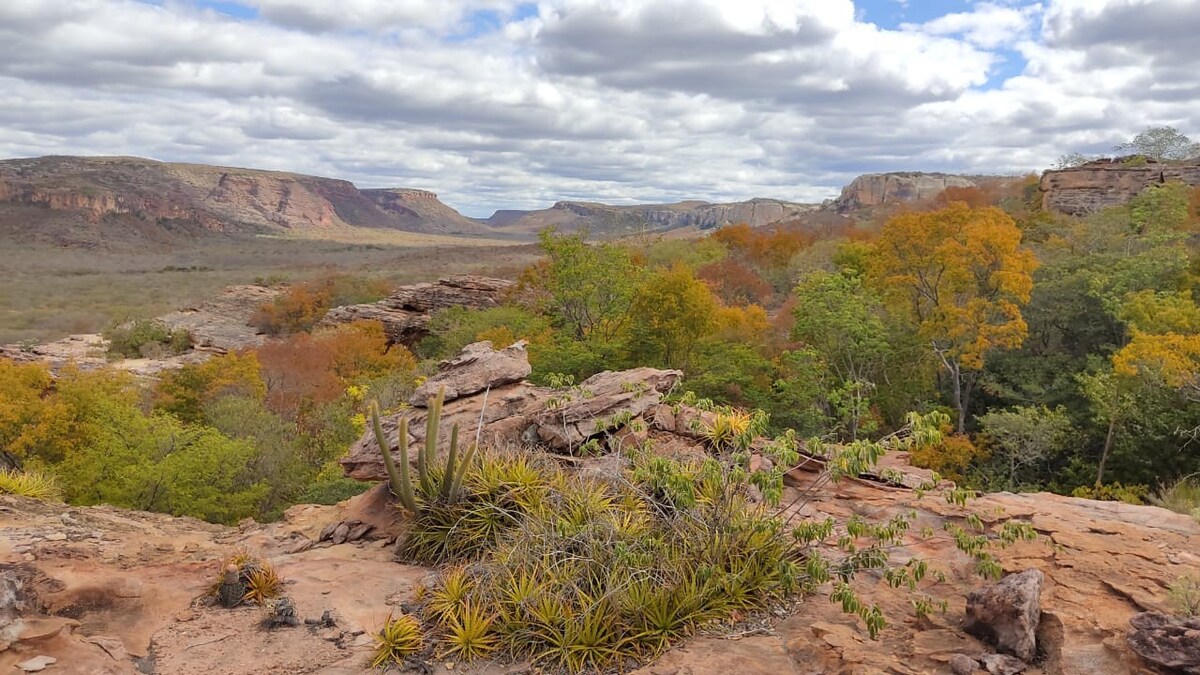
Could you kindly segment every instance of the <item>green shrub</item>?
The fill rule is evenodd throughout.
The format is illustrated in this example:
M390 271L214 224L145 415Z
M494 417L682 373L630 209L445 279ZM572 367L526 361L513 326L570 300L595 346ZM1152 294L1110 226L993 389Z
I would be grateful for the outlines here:
M121 323L115 323L103 332L103 336L109 343L107 348L109 356L115 358L159 358L164 356L181 354L191 348L191 337L185 330L170 331L162 323L152 320L135 320Z
M1071 493L1073 497L1105 501L1120 501L1125 503L1138 505L1147 503L1149 496L1149 487L1144 485L1133 485L1125 486L1118 482L1096 486L1081 486L1074 489Z
M1161 487L1156 494L1148 496L1150 503L1182 514L1196 516L1200 522L1200 475L1193 474L1183 477L1170 485Z
M1173 612L1184 618L1200 616L1200 576L1183 576L1172 583L1168 590L1168 602Z
M424 642L419 623L412 615L402 614L396 617L389 616L381 629L375 636L376 648L371 661L371 667L376 668L394 663L401 664L405 659L414 655L421 651Z
M651 659L707 622L766 607L809 586L803 568L804 557L787 534L784 522L746 499L746 482L714 460L685 465L659 459L649 470L650 456L636 460L643 469L609 481L583 479L523 455L485 452L466 474L462 498L452 507L439 506L420 511L407 532L400 551L416 560L470 562L447 571L425 597L424 616L450 655L466 660L487 654L503 646L513 655L572 672L610 669ZM664 472L677 472L679 479L665 478L675 492L670 496L636 477L662 476Z

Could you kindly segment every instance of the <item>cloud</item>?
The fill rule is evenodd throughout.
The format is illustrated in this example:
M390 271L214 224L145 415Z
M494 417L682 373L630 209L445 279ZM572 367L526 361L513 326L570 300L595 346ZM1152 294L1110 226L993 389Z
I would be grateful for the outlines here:
M972 11L947 14L921 24L903 24L902 29L937 36L959 36L971 44L983 49L994 49L1012 44L1028 36L1034 19L1041 12L1041 6L1037 4L1020 6L1005 6L991 2L979 2Z
M60 0L4 0L0 13L0 155L122 154L313 173L350 179L365 187L408 186L435 190L449 203L475 216L497 208L534 208L565 198L621 202L695 198L732 201L761 195L809 202L829 197L858 172L892 170L1011 172L1038 170L1067 151L1102 152L1150 124L1168 124L1200 136L1198 59L1188 27L1200 25L1200 0L1071 0L972 2L962 11L890 29L868 22L850 0L543 0L535 6L508 0L345 0L238 0L248 12L225 12L204 0Z

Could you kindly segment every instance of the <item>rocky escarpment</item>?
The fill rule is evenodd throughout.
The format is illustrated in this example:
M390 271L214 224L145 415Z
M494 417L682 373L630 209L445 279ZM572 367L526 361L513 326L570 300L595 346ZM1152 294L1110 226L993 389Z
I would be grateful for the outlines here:
M427 334L427 327L432 314L438 310L454 306L485 308L498 306L515 283L509 280L469 275L459 275L441 279L436 282L415 284L399 287L387 298L377 302L333 308L323 319L320 325L331 326L361 320L376 320L382 323L386 333L391 341L411 346Z
M233 233L327 230L352 227L389 228L416 232L478 234L489 230L481 222L465 217L437 200L435 193L419 190L360 190L349 181L280 172L192 164L164 163L146 159L122 157L45 157L0 161L0 204L44 209L40 221L56 214L81 214L92 224L113 216L128 216L176 231L182 222L210 231ZM39 225L40 229L54 228L54 222Z
M792 220L818 209L817 205L795 203L770 199L759 198L741 202L717 204L700 201L687 201L671 204L634 205L630 206L571 201L560 201L550 208L536 211L498 211L487 221L490 225L507 230L534 233L552 225L564 231L586 230L593 235L608 236L636 233L642 231L664 231L683 228L709 229L734 224L746 224L756 227Z
M874 207L886 206L931 199L950 187L966 188L978 186L985 178L974 178L939 173L898 172L894 173L865 174L856 178L842 190L841 194L828 207L840 214Z
M1193 186L1200 186L1200 164L1182 165L1160 163L1146 157L1124 157L1113 159L1102 159L1089 162L1077 167L1047 171L1043 174L1039 186L1043 196L1043 205L1045 209L1078 216L1085 215L1125 203L1151 185L1177 181Z

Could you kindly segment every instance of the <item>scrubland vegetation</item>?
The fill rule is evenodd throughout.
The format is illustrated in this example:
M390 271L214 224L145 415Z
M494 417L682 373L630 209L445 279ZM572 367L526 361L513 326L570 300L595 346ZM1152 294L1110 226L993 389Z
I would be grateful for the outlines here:
M452 307L433 316L429 336L412 351L387 342L378 324L309 332L329 306L378 298L389 290L385 279L327 274L293 286L259 313L262 327L278 336L259 349L171 372L148 390L116 373L65 372L55 383L41 367L1 364L0 440L11 463L57 477L69 502L108 502L229 522L248 515L271 518L292 502L338 500L359 488L339 477L335 460L364 429L368 400L394 410L432 363L481 338L501 345L526 338L536 383L579 381L599 371L644 365L684 370L684 390L725 405L765 412L765 431L840 443L879 438L903 426L908 412L946 411L950 419L938 443L912 448L914 461L968 486L986 490L1048 490L1097 498L1159 503L1188 514L1197 509L1194 473L1200 470L1200 312L1194 294L1200 263L1196 240L1200 191L1177 184L1154 186L1128 204L1079 219L1042 212L1032 180L1001 190L951 188L930 203L854 225L814 228L795 223L756 229L731 225L698 240L644 238L593 244L583 236L543 232L540 243L544 258L520 272L518 286L502 306L480 310ZM155 336L155 343L170 346L171 336Z
M908 451L913 461L959 483L946 498L960 503L974 490L1037 490L1158 505L1200 518L1200 310L1195 293L1200 276L1200 191L1177 184L1153 186L1126 205L1079 218L1042 212L1033 179L990 190L951 188L934 200L863 222L818 228L795 222L760 229L730 225L696 241L647 237L601 243L549 230L540 235L541 258L519 271L514 289L498 308L449 308L432 316L428 336L412 348L390 343L375 321L314 329L329 307L383 296L388 279L323 274L285 289L255 320L274 337L262 346L184 367L148 384L112 370L51 374L45 367L0 361L0 491L82 504L107 503L231 523L248 516L271 520L295 502L334 503L365 488L342 477L337 458L372 427L387 455L393 490L410 523L396 550L404 560L439 567L440 574L410 613L390 617L377 637L376 666L429 652L454 661L503 656L532 660L556 671L602 671L645 662L703 626L726 625L806 593L825 592L875 634L887 623L877 607L859 600L850 582L865 568L910 591L918 615L937 610L921 581L937 571L915 557L895 566L888 555L908 534L910 519L797 520L780 503L783 472L804 448L827 458L825 480L861 473L888 451ZM682 462L630 447L626 465L607 479L570 472L547 457L503 448L455 447L443 461L435 447L418 448L417 472L409 473L408 448L384 436L377 414L397 412L436 362L484 338L500 345L527 339L533 382L561 389L600 371L640 366L681 369L686 377L670 402L716 413L704 433L708 458ZM986 577L1000 575L990 547L1031 537L1032 529L1013 520L989 535L981 521L945 532ZM117 336L130 355L173 340L134 324ZM1195 612L1195 581L1183 580L1171 593L1181 612ZM746 452L754 436L765 436L769 468L750 469Z
M512 276L536 257L533 246L472 246L468 255L449 238L431 238L437 245L416 239L407 245L381 238L377 243L279 239L242 239L199 241L187 249L122 251L68 249L41 243L13 242L0 238L0 344L55 340L73 333L98 333L114 324L158 316L217 295L226 285L296 283L331 273L349 273L400 283L418 281L439 273L477 272Z

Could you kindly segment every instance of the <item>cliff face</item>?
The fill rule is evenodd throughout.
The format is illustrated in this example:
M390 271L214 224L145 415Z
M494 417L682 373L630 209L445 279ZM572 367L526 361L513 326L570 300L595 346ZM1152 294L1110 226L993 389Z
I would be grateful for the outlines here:
M584 202L562 201L547 209L535 211L498 211L487 222L494 227L521 232L535 232L549 226L556 226L567 231L585 229L596 235L617 235L634 233L642 230L661 231L690 227L709 229L726 225L743 223L757 227L790 220L818 209L817 205L795 203L762 198L741 202L716 204L700 201L686 201L673 204L662 204L623 206Z
M1193 186L1200 186L1200 165L1168 165L1149 160L1132 164L1128 158L1098 160L1068 169L1046 171L1042 176L1039 187L1043 194L1043 208L1071 215L1083 215L1123 204L1150 185L1178 181Z
M232 233L290 230L323 230L347 227L391 228L417 232L473 234L489 231L481 222L463 216L438 200L435 194L420 190L360 190L348 181L287 173L189 164L173 164L135 158L50 157L0 161L0 204L44 208L50 221L55 213L81 215L92 224L111 216L128 216L169 227L174 223L198 224L204 230Z
M930 199L950 187L965 188L979 186L979 181L961 176L936 173L902 172L898 173L866 174L858 177L843 189L841 194L829 207L840 214L861 209Z

